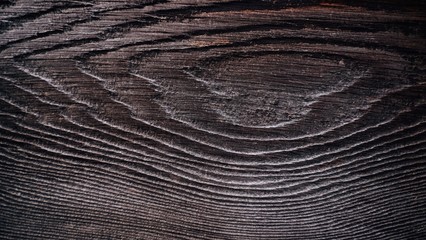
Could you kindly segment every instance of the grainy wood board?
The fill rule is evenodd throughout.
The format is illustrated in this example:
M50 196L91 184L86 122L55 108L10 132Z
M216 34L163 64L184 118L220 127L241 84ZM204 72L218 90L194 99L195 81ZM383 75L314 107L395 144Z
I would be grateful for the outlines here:
M425 2L420 1L323 1L281 0L213 1L202 0L50 1L8 0L0 3L0 239L426 239L426 160Z

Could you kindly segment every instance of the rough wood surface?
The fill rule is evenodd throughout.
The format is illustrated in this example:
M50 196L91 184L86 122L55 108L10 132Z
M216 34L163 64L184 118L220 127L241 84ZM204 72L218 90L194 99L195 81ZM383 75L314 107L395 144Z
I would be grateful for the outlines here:
M356 1L274 0L220 1L202 0L50 1L8 0L0 3L0 239L426 239L426 155L425 4L421 1Z

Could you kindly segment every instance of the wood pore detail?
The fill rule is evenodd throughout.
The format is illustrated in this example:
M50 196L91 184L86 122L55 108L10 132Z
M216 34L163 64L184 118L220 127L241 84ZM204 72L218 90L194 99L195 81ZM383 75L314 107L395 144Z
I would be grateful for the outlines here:
M426 239L426 155L425 4L420 1L356 1L274 0L220 1L202 0L50 1L8 0L0 3L0 239L311 239Z

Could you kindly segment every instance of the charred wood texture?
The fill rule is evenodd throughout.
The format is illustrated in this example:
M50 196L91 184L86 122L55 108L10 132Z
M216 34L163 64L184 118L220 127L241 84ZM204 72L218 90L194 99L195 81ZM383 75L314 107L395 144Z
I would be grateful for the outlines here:
M221 0L132 0L120 1L104 0L82 1L8 0L0 3L0 239L7 239L298 239L426 239L426 128L425 3L420 1Z

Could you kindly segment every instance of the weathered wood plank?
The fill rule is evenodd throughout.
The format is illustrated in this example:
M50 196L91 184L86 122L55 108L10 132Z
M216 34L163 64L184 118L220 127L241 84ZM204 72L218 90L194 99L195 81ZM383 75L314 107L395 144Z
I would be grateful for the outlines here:
M426 157L425 4L420 1L321 1L284 0L212 1L208 0L44 1L17 0L0 2L0 239L421 239L426 237Z

